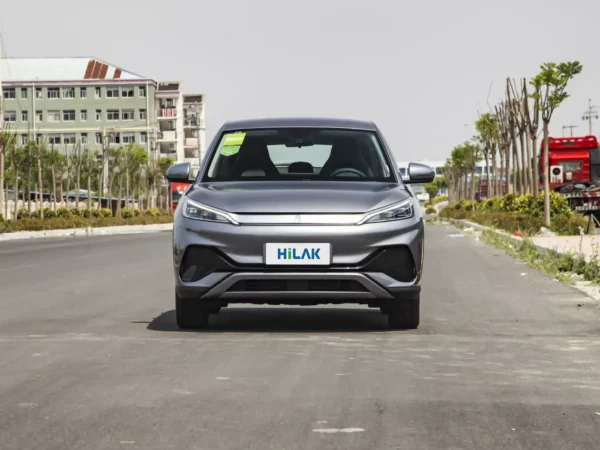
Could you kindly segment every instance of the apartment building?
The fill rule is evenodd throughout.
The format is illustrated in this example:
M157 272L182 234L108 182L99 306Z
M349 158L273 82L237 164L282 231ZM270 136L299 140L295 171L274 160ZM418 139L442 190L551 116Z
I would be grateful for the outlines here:
M186 158L184 101L180 83L160 83L150 78L133 73L95 58L77 57L72 58L5 58L1 62L4 128L16 133L19 145L24 145L30 140L34 139L67 152L79 145L94 150L123 146L134 143L146 148L151 157L169 156L178 162L187 161L199 167L199 158ZM199 110L203 112L203 96L200 96ZM202 139L197 142L199 149L205 148ZM197 153L187 153L193 156Z

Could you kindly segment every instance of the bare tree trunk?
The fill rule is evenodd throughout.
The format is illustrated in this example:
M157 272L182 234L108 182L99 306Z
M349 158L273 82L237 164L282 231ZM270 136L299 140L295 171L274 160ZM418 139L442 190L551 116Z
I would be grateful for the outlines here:
M3 142L3 147L0 151L0 214L4 210L5 200L4 192L5 186L4 187L5 179L4 181L5 161L5 154L6 148ZM5 219L9 219L6 216Z
M487 185L487 198L491 198L491 187L490 166L490 160L489 162L490 157L489 152L489 148L485 153L484 155L485 159L486 175Z
M505 191L503 187L505 182L507 187L507 193L508 191L509 181L506 175L505 171L507 163L506 148L500 148L500 180L497 180L497 192L500 196L504 196Z
M53 205L53 210L56 214L57 206L57 200L56 177L55 172L54 155L53 157L51 169L52 185Z
M44 187L43 188L43 183L42 160L42 151L43 151L41 146L39 146L37 155L38 163L38 181L40 201L40 218L44 219L43 191Z
M128 168L126 171L126 209L133 209L132 204L130 208L130 171Z
M523 141L525 141L526 154L527 158L527 179L529 188L529 192L535 195L536 190L534 185L533 168L533 164L531 148L531 140L529 136L529 131L527 126L525 132L521 139L521 145L523 149Z
M18 203L19 199L18 178L18 173L19 175L18 167L15 167L14 180L15 201L14 207L13 220L16 220L18 216Z
M121 217L121 200L123 197L122 193L123 187L123 177L122 172L119 177L119 187L118 194L117 213L117 217Z
M543 151L544 164L543 162L544 182L544 221L547 228L550 228L551 224L550 215L550 200L549 171L549 152L548 147L549 123L544 120L543 125L544 153Z
M534 159L534 170L533 168L535 182L534 185L534 192L537 198L539 194L540 188L539 190L540 180L540 162L538 156L538 152L537 148L538 144L538 137L536 132L532 137L532 143Z
M92 178L91 174L91 170L89 175L88 173L87 182L87 207L90 212L90 217L91 215L92 206L91 191L91 180Z
M505 155L505 168L506 174L505 174L507 189L507 193L512 193L514 190L514 183L511 183L511 159L510 144L506 144L504 151Z
M526 147L525 146L524 132L519 132L519 141L521 158L522 174L521 178L523 195L530 192L530 188L528 172L528 167L529 165L527 161Z
M27 182L27 208L29 213L31 213L31 194L32 190L31 185L32 185L31 174L32 176L31 171L33 166L32 159L32 154L31 147L27 147L28 159Z

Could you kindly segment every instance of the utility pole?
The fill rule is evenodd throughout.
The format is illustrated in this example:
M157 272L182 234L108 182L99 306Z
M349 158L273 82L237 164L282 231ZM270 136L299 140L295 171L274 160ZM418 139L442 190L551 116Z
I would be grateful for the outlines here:
M578 127L578 126L570 124L571 125L565 126L563 124L562 128L563 132L563 137L565 136L565 132L564 134L565 129L570 129L570 136L573 137L573 129Z
M589 131L589 135L592 135L592 120L595 119L599 119L599 112L595 109L599 107L595 105L592 105L592 101L593 100L589 99L589 105L587 111L583 113L582 120L588 120Z

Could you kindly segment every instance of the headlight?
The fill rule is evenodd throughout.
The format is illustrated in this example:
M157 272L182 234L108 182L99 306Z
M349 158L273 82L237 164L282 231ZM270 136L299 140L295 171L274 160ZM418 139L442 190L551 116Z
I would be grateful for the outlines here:
M206 206L189 199L188 197L183 197L183 208L182 212L183 216L190 219L214 222L234 224L235 225L240 225L230 215L225 212Z
M395 204L373 212L368 214L362 219L358 223L357 225L361 225L367 223L376 223L383 222L406 219L413 217L414 213L413 201L409 199L400 203Z

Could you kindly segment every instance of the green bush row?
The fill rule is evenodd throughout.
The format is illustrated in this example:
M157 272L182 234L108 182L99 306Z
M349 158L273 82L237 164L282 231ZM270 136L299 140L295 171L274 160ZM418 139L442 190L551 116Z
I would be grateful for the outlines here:
M104 217L93 217L89 218L78 216L74 216L67 218L60 217L40 219L41 218L25 218L18 220L0 222L0 232L37 231L59 229L84 228L89 227L106 227L124 225L140 225L172 223L172 216L168 215L139 215L126 218Z
M544 225L543 214L543 193L536 197L530 194L520 195L510 194L503 197L497 197L474 203L470 201L462 201L445 207L440 213L440 218L455 219L464 219L473 221L482 225L505 230L512 233L517 231L523 234L537 234ZM550 197L551 230L560 235L580 235L580 228L587 229L588 219L570 209L567 199L553 192Z
M55 211L51 208L44 208L43 212L44 220L59 218L65 219L74 218L109 218L113 217L111 210L106 208L98 209L81 209L60 207ZM156 208L151 208L145 211L126 209L121 209L121 218L127 218L145 216L155 217L163 215L169 215L167 211ZM39 210L30 212L26 209L22 209L17 212L17 220L30 219L41 219L41 214Z
M506 212L531 215L537 217L543 217L544 205L544 198L542 192L536 197L531 194L518 195L513 193L502 197L495 197L478 202L472 202L468 200L461 201L445 207L456 210L473 211L473 203L475 203L475 210L479 211L494 212ZM569 206L568 200L556 192L550 192L550 211L551 217L560 216L570 216L573 212Z

